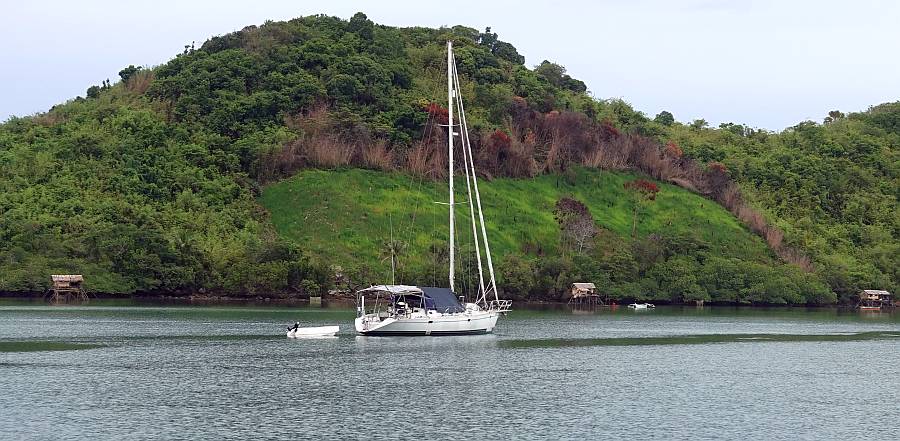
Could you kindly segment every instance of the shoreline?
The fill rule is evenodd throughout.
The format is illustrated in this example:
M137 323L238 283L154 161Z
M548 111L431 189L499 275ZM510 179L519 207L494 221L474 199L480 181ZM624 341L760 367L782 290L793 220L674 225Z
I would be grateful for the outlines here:
M56 305L78 305L89 306L94 299L103 303L118 302L126 302L138 305L181 306L292 306L303 307L312 306L353 308L356 300L351 296L323 296L319 303L311 302L308 297L252 296L217 296L205 294L197 295L154 295L91 293L88 301L84 302L79 301L56 303ZM816 305L719 303L708 302L703 305L696 305L692 303L666 303L658 302L657 305L672 308L701 310L708 307L722 308L764 310L787 309L858 311L854 305ZM604 311L629 310L626 303L621 303L606 305L585 305L571 304L565 301L531 300L516 300L514 304L522 305L526 309L542 309L586 311ZM54 305L44 299L42 294L4 292L0 292L0 300L16 301ZM897 308L871 312L893 312Z
M214 305L221 304L293 305L326 304L338 304L355 305L355 295L351 292L330 293L319 297L319 302L312 302L309 296L292 293L240 294L217 294L205 292L181 293L163 293L143 292L128 294L121 294L97 292L88 292L89 300L116 300L168 304ZM789 304L723 302L706 301L700 304L671 302L664 300L655 300L619 299L607 305L589 305L570 303L566 300L528 299L513 299L513 304L522 304L547 307L564 307L581 310L594 310L626 308L628 304L649 302L659 306L668 306L688 308L702 308L706 306L744 308L801 308L810 309L829 308L845 310L856 310L858 305L838 303L827 305ZM45 297L45 292L19 291L0 291L0 299L40 300ZM900 302L895 307L880 310L887 311L900 309Z

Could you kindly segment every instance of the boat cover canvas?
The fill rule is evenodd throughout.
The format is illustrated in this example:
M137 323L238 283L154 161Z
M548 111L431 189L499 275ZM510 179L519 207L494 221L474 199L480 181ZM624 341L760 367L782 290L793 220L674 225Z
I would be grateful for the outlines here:
M416 286L406 285L377 285L358 291L362 293L371 292L385 292L393 294L416 293L420 293L422 292L420 288Z
M449 288L431 287L420 287L425 295L426 308L435 310L442 313L447 312L455 313L456 312L464 312L465 309L456 296Z
M359 293L380 292L385 292L394 295L424 295L426 308L441 312L464 312L465 308L459 301L455 294L449 288L433 287L422 287L407 285L376 285L359 291Z

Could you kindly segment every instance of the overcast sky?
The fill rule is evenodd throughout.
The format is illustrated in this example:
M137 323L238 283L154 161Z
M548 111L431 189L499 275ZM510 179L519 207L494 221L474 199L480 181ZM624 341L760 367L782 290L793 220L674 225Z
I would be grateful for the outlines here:
M829 110L858 111L878 103L900 100L900 2L889 1L649 0L625 1L423 1L355 1L221 0L124 2L93 0L71 1L5 1L0 14L0 120L47 110L52 105L85 93L87 87L108 78L116 81L119 69L130 64L150 66L164 63L194 40L198 46L209 37L226 33L270 19L279 20L320 13L347 18L360 10L376 23L397 26L437 26L462 24L480 29L489 26L524 55L530 67L546 59L565 65L572 76L584 80L595 98L621 97L649 116L668 109L681 122L703 117L714 125L723 122L737 122L777 131L807 119L820 121Z

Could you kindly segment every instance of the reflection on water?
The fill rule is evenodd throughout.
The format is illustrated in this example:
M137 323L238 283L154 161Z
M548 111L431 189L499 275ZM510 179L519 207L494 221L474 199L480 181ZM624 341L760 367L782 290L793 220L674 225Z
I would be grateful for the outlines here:
M759 342L843 342L899 338L900 332L860 332L844 334L719 334L681 335L661 337L611 338L553 339L539 339L505 340L501 342L500 347L517 349L530 348L575 347L594 346L636 346L659 345L701 344L716 343Z
M91 349L102 347L104 345L95 344L79 343L59 341L44 341L24 340L22 341L0 341L0 353L5 352L25 352L48 351L63 351L68 350Z
M44 438L63 439L359 439L461 439L685 438L696 439L894 439L894 427L884 423L885 412L900 403L900 389L883 383L899 375L900 317L892 312L875 315L832 309L777 308L659 307L652 311L597 309L576 311L556 305L519 308L500 320L495 334L458 337L360 337L352 332L353 309L342 304L319 308L260 305L196 305L93 301L89 305L50 307L40 303L2 300L0 308L0 439ZM306 326L338 324L343 328L336 339L286 339L283 329L298 319Z

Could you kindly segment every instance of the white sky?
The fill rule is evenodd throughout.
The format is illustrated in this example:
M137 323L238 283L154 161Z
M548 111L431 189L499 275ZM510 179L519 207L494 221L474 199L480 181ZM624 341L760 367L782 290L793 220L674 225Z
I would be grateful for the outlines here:
M4 1L0 14L0 120L47 110L50 106L85 93L86 88L105 79L118 80L117 72L126 65L157 65L165 62L194 40L198 46L209 37L237 30L247 25L320 13L347 18L360 10L376 23L397 26L437 26L462 24L479 29L490 26L502 39L515 45L530 67L546 59L565 65L571 75L584 81L596 98L621 97L651 117L662 110L670 110L680 122L702 117L714 124L733 121L776 131L806 119L821 120L829 110L856 111L878 103L900 100L900 1L783 1L767 0L717 1L708 0L564 1L355 1L219 0L134 2L97 0L69 1Z

